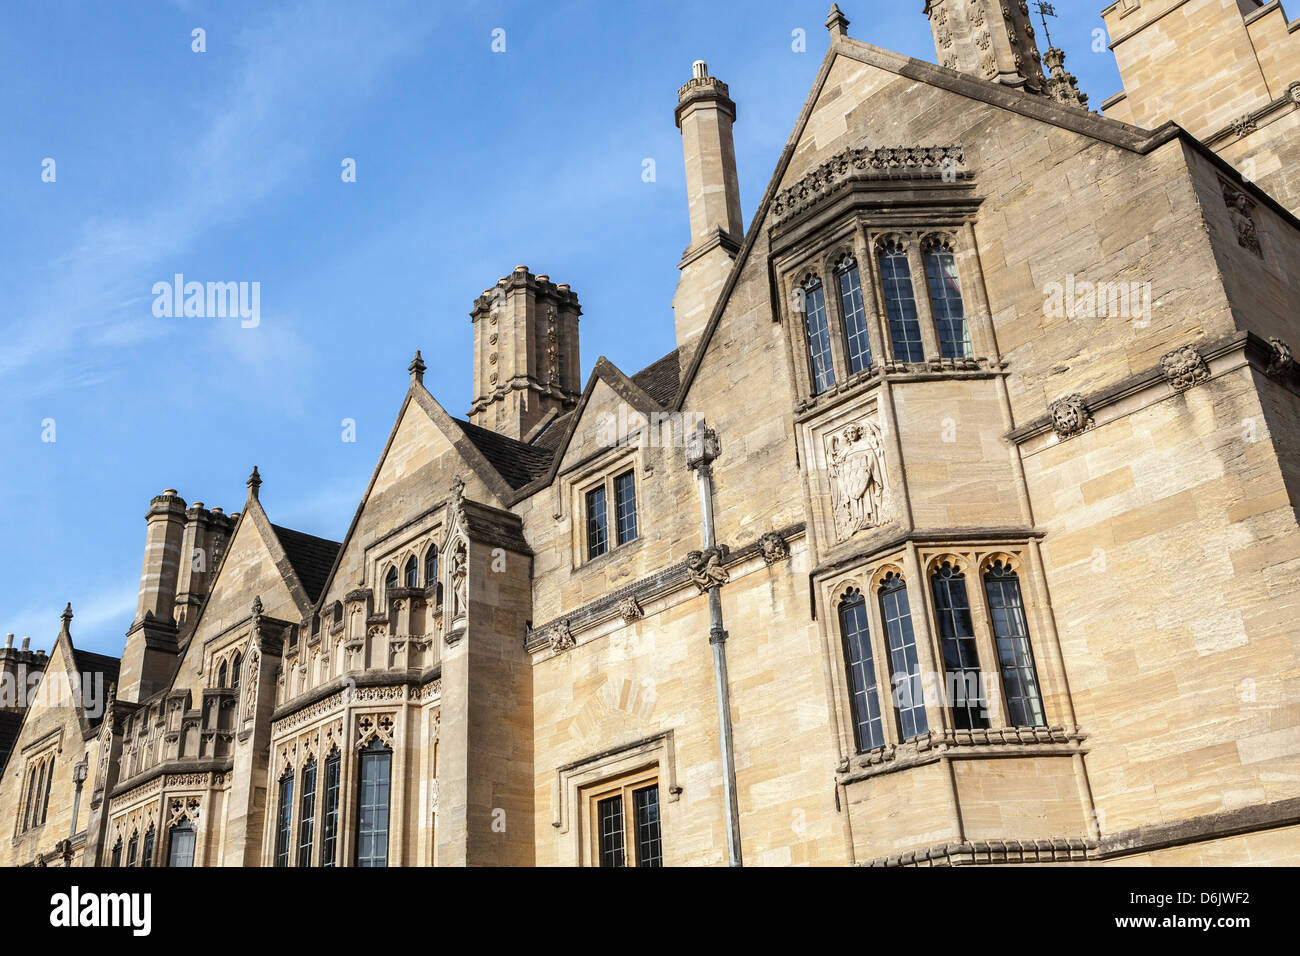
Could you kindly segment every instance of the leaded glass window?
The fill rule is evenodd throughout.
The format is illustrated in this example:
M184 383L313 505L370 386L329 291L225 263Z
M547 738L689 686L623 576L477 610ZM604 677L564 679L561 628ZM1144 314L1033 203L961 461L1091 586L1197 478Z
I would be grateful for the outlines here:
M392 751L375 737L360 754L357 838L357 867L386 867L388 860L389 799Z
M850 257L841 262L836 271L836 279L838 284L847 345L849 374L854 374L870 369L872 362L871 348L868 335L866 313L858 266L855 260Z
M289 866L294 779L292 770L286 769L279 781L279 798L276 822L275 867L285 867Z
M313 757L304 766L302 778L302 793L300 810L297 867L308 867L312 865L311 857L313 845L317 782L317 764Z
M1017 573L999 560L985 573L985 586L1008 711L1008 721L1011 726L1045 726L1046 722L1032 648L1030 643L1020 583Z
M338 752L334 752L325 762L321 866L332 867L336 865L336 858L340 792L341 760Z
M196 833L191 822L186 820L171 827L169 833L169 849L168 866L173 867L192 867L194 863Z
M894 358L896 362L919 363L924 361L924 353L910 265L906 250L894 242L881 248L879 255L882 281Z
M116 868L121 866L122 860L123 845L120 836L112 849L110 864L111 867Z
M856 744L859 751L866 751L885 746L882 717L878 695L878 686L871 643L865 598L860 591L853 589L839 604L840 627L848 666Z
M139 837L138 832L132 834L127 847L126 867L135 867L137 863L139 844Z
M814 394L820 394L836 383L835 379L824 290L820 281L813 279L803 286L806 331Z
M632 794L636 829L636 866L641 867L662 867L662 848L660 827L658 785L652 786L634 790Z
M946 562L931 578L945 673L945 691L955 726L960 729L983 729L989 726L970 606L965 575Z
M436 545L431 545L425 557L425 584L426 588L435 586L438 582L438 550Z
M155 839L156 833L153 825L151 824L144 837L143 848L140 866L146 868L152 867L155 844Z
M904 741L928 732L928 724L925 712L922 678L910 611L910 604L905 582L893 572L887 574L879 592L882 620L885 627L888 641L895 707L898 715L900 731Z
M587 552L589 559L605 554L609 549L605 486L602 485L587 492L586 499Z
M625 839L622 795L618 795L599 801L597 805L598 835L600 854L600 867L625 867Z
M638 535L638 529L636 505L635 471L629 471L614 478L615 509L617 538L620 545L634 540Z
M941 356L947 359L973 358L973 350L954 256L952 251L940 245L929 248L925 255L926 272L932 310L935 320Z
M385 577L385 591L388 592L398 587L399 583L399 576L396 566L389 568Z
M404 576L404 586L407 588L414 588L418 587L418 563L414 555L411 555L405 565Z

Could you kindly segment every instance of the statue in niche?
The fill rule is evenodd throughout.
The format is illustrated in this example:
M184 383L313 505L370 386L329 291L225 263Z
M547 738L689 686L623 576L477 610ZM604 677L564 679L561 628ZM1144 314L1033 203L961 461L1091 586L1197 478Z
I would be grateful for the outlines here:
M850 424L830 437L828 457L834 521L838 541L843 541L860 531L876 527L884 523L886 476L882 438L878 427L872 421Z

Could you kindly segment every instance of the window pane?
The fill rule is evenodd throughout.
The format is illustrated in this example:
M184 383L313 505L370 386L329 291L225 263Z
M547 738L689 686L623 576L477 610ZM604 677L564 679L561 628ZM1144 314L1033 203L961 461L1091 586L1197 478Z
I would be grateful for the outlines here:
M630 471L614 479L616 515L616 527L619 545L636 539L638 533L636 507L635 478L634 472Z
M357 867L387 867L388 857L389 794L392 753L377 740L373 740L360 757L357 845Z
M600 800L597 805L597 813L600 867L625 867L625 844L622 795Z
M905 740L928 732L928 724L924 707L923 687L910 613L910 605L904 581L891 573L886 578L880 593L881 611L889 642L891 672L894 683L894 692L901 733Z
M314 832L317 766L313 758L304 768L303 775L299 830L299 841L297 866L302 867L310 867Z
M942 357L950 359L974 357L953 252L937 246L926 253L926 268L931 304L935 320Z
M110 866L116 868L121 866L123 847L120 838L115 844L112 850Z
M884 745L883 723L878 699L876 673L874 665L865 600L860 592L840 604L840 624L847 657L856 740L859 751L867 751Z
M850 259L841 265L837 275L848 348L849 373L854 374L870 368L872 361L863 297L858 266L854 260Z
M138 854L139 842L138 834L133 834L128 844L127 855L127 866L132 867L136 866Z
M168 865L172 867L192 867L194 863L195 837L195 831L190 823L186 822L170 828L170 848Z
M340 756L336 753L327 760L325 767L325 784L322 847L322 866L331 867L335 866L340 788L340 771L341 765Z
M632 792L635 817L637 848L636 848L637 867L662 867L662 851L659 810L658 787L654 785Z
M895 245L891 245L880 252L880 260L882 280L895 362L922 363L924 358L919 322L908 256L905 250Z
M141 867L147 868L152 866L155 843L155 832L151 825L145 836L141 860Z
M397 569L394 567L390 567L385 578L385 592L397 588L399 580Z
M601 486L587 493L586 498L586 510L588 558L595 558L605 553L608 549L608 535L605 488Z
M237 653L233 660L231 676L231 689L238 691L240 686L240 680L243 660L241 654Z
M956 728L981 729L989 726L981 682L981 676L965 576L946 563L933 578L933 590L945 671L945 690Z
M293 791L293 774L289 772L280 778L280 791L277 815L277 830L275 860L275 867L287 867L289 863Z
M404 586L408 588L414 588L418 587L418 564L415 557L411 556L408 560L405 566L404 579Z
M804 288L805 300L805 317L814 393L820 394L836 382L831 352L824 293L821 283L815 281Z
M1015 572L998 562L985 576L986 590L1003 684L1008 706L1008 721L1013 726L1045 726L1046 722L1028 632L1019 580Z
M430 547L425 559L425 584L426 588L436 585L438 574L438 556L436 545Z

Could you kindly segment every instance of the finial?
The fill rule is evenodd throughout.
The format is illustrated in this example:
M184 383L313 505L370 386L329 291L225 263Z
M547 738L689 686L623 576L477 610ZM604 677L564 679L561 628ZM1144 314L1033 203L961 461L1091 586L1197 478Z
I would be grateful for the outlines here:
M465 482L458 474L454 478L451 484L452 500L452 507L458 510L463 502Z
M69 601L61 615L62 626L62 630L65 634L70 632L70 623L74 615L71 606Z
M840 9L837 3L833 3L825 25L831 34L833 39L847 37L849 32L847 32L850 22Z
M414 358L408 367L408 372L410 373L412 385L423 383L423 376L427 367L422 358L420 350L417 350Z
M259 491L262 481L257 466L255 466L246 483L249 489L249 495L255 499L259 497Z

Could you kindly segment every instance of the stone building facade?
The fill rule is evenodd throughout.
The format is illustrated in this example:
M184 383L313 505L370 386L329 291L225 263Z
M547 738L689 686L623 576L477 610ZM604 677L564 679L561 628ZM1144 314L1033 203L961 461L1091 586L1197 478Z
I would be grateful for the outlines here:
M1276 3L1242 13L1234 0L1127 0L1105 11L1127 86L1102 117L1089 111L1057 48L1040 53L1026 3L928 0L939 67L853 40L838 6L828 16L829 50L751 223L742 224L731 130L739 112L727 86L699 62L679 94L691 231L674 304L678 349L631 376L603 357L581 382L578 295L521 265L474 300L474 393L468 420L455 419L425 387L418 351L386 446L343 540L325 541L271 523L255 468L241 510L229 515L166 491L149 505L139 605L120 662L75 651L69 610L42 674L68 674L68 693L22 708L0 787L1 863L125 865L864 865L1293 863L1300 859L1300 371L1287 344L1299 341L1300 224L1295 217L1294 109L1277 98L1300 74L1292 28ZM1260 54L1261 83L1215 42L1168 70L1160 31L1232 13ZM1251 111L1269 122L1224 146L1213 141L1230 118ZM1189 85L1204 80L1227 97L1221 111ZM98 704L82 690L96 676L113 687ZM1247 145L1258 175L1234 169Z

